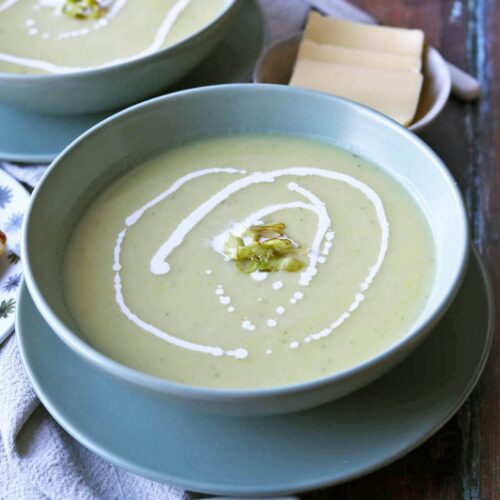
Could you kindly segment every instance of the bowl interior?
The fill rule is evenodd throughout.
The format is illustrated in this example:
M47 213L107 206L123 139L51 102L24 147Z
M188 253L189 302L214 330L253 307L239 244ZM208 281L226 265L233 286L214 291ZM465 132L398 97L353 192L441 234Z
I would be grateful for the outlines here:
M451 81L448 68L445 62L437 51L431 47L426 47L423 67L424 81L416 115L409 129L416 132L420 131L432 121L444 107L449 96L451 88ZM256 65L253 78L255 83L263 83L288 85L291 78L300 43L302 39L302 34L297 34L278 42L266 50Z
M467 223L462 200L451 176L435 154L416 137L392 121L364 107L342 99L304 90L254 84L219 86L186 91L153 100L133 107L107 120L84 135L72 145L56 160L35 193L24 226L23 257L26 278L30 291L45 319L58 331L66 329L66 340L71 343L75 333L81 337L66 303L62 288L62 263L66 242L79 216L100 190L121 174L180 141L231 133L259 132L295 135L332 143L361 155L379 166L402 183L420 204L430 223L435 239L437 268L434 285L427 305L412 330L415 335L443 309L443 304L449 300L460 280L466 259L468 243Z

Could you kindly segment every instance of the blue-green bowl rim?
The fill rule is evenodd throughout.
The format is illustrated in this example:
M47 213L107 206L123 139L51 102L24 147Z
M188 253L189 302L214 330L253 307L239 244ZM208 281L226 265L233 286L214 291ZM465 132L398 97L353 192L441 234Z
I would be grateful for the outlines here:
M169 53L177 50L186 43L193 41L203 36L217 24L222 21L235 8L245 0L226 0L227 2L222 12L217 15L214 19L195 32L180 40L174 44L144 56L133 57L122 62L108 64L94 68L86 68L81 70L64 73L50 74L30 73L31 74L22 73L0 72L0 81L4 80L14 83L19 83L30 82L49 83L55 79L62 80L66 80L79 77L86 78L94 76L99 76L110 71L125 69L141 63L154 63L157 59L162 59Z
M24 277L30 293L39 311L49 325L66 344L94 365L115 376L130 383L158 392L188 399L219 401L237 401L303 393L346 380L374 366L382 363L401 349L417 344L427 335L442 317L453 300L464 277L469 256L469 228L467 214L462 196L453 177L437 154L418 137L391 119L363 105L335 96L308 90L279 85L259 84L229 84L190 89L155 98L130 107L104 120L87 131L65 148L49 167L33 193L30 205L24 219L21 252L24 269ZM298 383L264 388L250 388L240 389L214 388L184 384L146 374L115 361L103 354L81 339L54 314L44 299L41 291L33 275L27 250L31 213L45 181L71 151L85 141L86 138L99 133L100 129L108 126L128 116L156 106L162 106L164 102L180 99L193 94L206 93L222 93L226 94L231 91L236 92L294 93L299 100L300 96L324 100L326 105L333 101L354 109L361 113L368 119L373 119L394 132L401 135L427 154L444 176L457 202L461 216L459 221L465 236L460 249L455 249L459 252L460 266L452 277L448 291L429 313L429 317L421 326L387 349L372 358L347 369L322 377Z

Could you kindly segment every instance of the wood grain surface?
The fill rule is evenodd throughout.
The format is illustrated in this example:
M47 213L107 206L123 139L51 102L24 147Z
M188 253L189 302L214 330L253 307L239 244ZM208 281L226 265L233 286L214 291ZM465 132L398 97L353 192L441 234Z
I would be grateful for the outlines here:
M496 302L499 311L500 269L500 174L495 167L500 151L500 0L353 0L353 2L377 17L381 23L396 26L420 28L425 30L429 43L438 48L445 58L479 78L482 86L482 97L477 103L467 104L452 98L443 114L422 137L445 162L458 181L466 200L471 219L473 240L485 259L497 297ZM500 499L500 401L499 396L500 344L498 323L494 343L486 369L476 389L456 416L440 431L422 446L402 459L368 476L330 489L302 495L303 500L398 499L406 500L415 499Z

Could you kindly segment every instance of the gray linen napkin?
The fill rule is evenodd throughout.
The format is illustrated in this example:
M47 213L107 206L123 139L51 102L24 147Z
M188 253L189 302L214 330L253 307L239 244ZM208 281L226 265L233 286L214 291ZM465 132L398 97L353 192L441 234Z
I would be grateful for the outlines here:
M184 491L146 479L123 470L102 459L75 441L58 425L41 405L32 388L21 361L14 333L0 347L0 499L12 500L31 499L75 500L100 499L181 500L188 499L189 495ZM363 13L343 0L260 0L268 20L271 42L302 29L311 5L328 14L363 20ZM28 186L35 187L46 169L44 165L20 166L0 160L0 167Z
M182 490L154 482L123 470L102 459L78 443L62 430L41 405L32 388L22 365L15 337L13 334L0 348L0 399L2 406L0 413L0 498L11 499L112 499L179 500L189 498Z

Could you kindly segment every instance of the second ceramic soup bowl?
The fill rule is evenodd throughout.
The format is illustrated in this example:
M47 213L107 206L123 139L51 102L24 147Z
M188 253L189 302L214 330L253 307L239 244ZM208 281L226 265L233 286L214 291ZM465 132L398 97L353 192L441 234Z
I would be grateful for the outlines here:
M198 65L217 45L225 36L242 0L227 0L223 9L210 23L175 44L149 54L129 59L123 62L65 73L47 74L0 73L0 103L43 114L79 114L96 113L121 108L158 94L179 80ZM143 26L139 28L146 34L148 28ZM129 20L131 29L135 28L133 22ZM84 41L81 50L86 50Z

